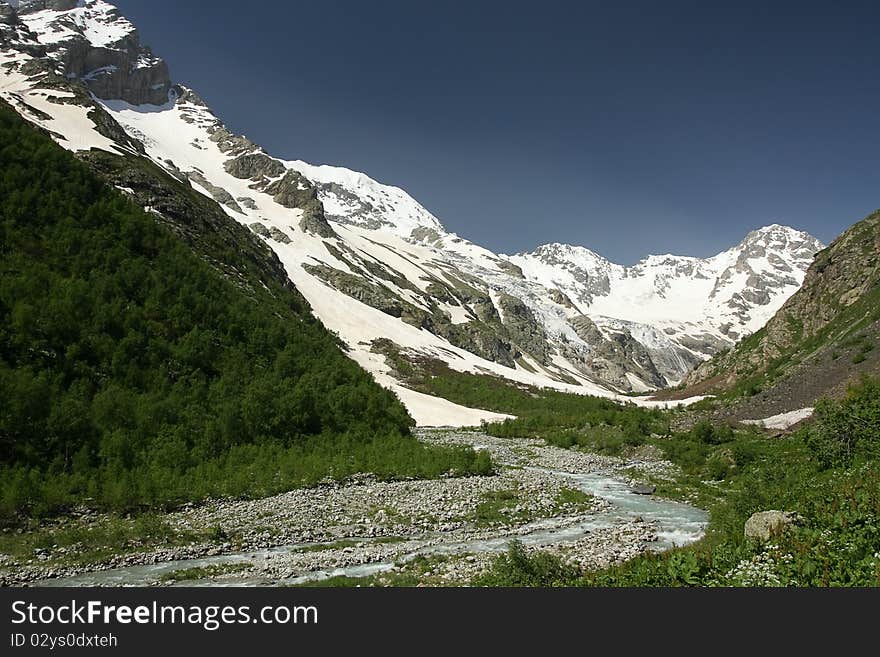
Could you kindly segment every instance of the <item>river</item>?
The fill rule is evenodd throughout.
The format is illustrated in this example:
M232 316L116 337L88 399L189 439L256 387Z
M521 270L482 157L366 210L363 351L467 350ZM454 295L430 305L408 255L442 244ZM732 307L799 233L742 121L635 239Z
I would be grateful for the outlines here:
M515 462L505 444L483 436L477 442L481 448L492 449L495 458L526 472L557 479L572 487L605 501L602 510L573 518L538 518L517 528L514 536L507 527L496 535L471 537L435 531L418 533L400 538L400 549L390 558L386 555L341 567L318 567L299 572L268 575L264 572L193 581L176 581L176 585L264 586L302 584L338 576L359 578L394 569L420 556L453 555L490 555L505 551L514 537L528 547L548 547L572 544L592 535L631 523L643 523L652 529L653 539L643 547L658 551L694 542L703 535L708 519L707 512L692 506L654 496L635 493L626 477L611 470L582 472L544 467L534 461L556 462L565 457L552 451L558 449L530 443L536 458L519 454ZM80 573L73 576L34 582L38 586L136 586L156 583L164 576L186 569L232 564L278 562L322 546L321 542L298 542L261 549ZM370 546L371 538L361 537L362 544Z

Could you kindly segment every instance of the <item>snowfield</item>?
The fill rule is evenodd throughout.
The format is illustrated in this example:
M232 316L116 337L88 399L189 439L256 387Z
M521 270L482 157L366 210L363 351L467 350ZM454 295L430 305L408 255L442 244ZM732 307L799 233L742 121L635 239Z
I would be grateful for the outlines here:
M813 416L814 408L809 407L775 415L767 418L756 420L743 420L742 423L769 429L785 430L798 423Z

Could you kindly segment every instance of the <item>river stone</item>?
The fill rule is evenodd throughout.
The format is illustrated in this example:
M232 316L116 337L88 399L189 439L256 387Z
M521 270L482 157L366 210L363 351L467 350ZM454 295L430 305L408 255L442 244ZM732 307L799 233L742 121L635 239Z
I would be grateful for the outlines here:
M798 519L798 515L794 513L776 510L771 510L755 513L746 521L744 529L744 536L748 539L752 539L760 541L767 541L773 536L781 532L788 527L797 523Z
M651 484L645 484L641 483L635 485L631 488L631 492L640 495L652 495L656 490L656 486Z

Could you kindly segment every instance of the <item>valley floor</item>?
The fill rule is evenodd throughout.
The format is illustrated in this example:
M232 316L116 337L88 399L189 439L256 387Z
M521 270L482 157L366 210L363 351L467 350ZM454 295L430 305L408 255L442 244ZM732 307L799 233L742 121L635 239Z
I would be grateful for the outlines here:
M8 585L141 585L185 583L224 585L293 585L335 578L371 577L372 583L447 585L464 584L487 567L493 555L505 551L513 538L526 546L544 548L583 568L594 569L620 563L642 553L692 542L702 535L708 515L692 506L634 493L625 469L633 468L655 479L673 478L677 470L671 463L647 458L634 461L548 446L542 440L494 438L474 431L422 430L418 437L428 443L468 445L489 450L500 469L496 476L381 482L366 476L341 484L332 483L257 500L213 501L166 514L156 520L169 538L145 548L132 538L112 553L98 552L90 556L84 542L64 542L49 537L93 534L110 520L98 515L66 520L62 526L44 527L45 537L31 553L0 554L0 583Z

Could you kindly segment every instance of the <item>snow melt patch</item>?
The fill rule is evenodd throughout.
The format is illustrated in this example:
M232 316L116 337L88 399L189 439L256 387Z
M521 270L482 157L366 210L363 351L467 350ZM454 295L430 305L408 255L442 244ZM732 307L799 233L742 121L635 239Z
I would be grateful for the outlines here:
M493 422L502 421L513 416L465 407L454 403L442 398L432 396L414 391L399 385L395 385L390 388L401 400L419 427L455 427L478 426L483 422Z
M784 430L802 421L811 417L814 411L812 407L805 408L775 415L767 418L756 420L743 420L741 423L771 429Z
M69 41L83 36L95 48L109 48L123 40L135 31L134 25L120 15L114 6L102 0L92 0L88 2L82 2L76 7L67 11L47 10L21 15L20 19L36 37L41 44L51 46Z
M70 92L47 89L33 88L29 77L17 71L14 67L22 62L22 58L8 53L0 53L0 98L19 108L22 117L50 132L57 142L66 149L73 151L85 151L95 148L114 153L121 152L116 143L97 132L95 123L88 117L89 109L69 102L73 96Z

